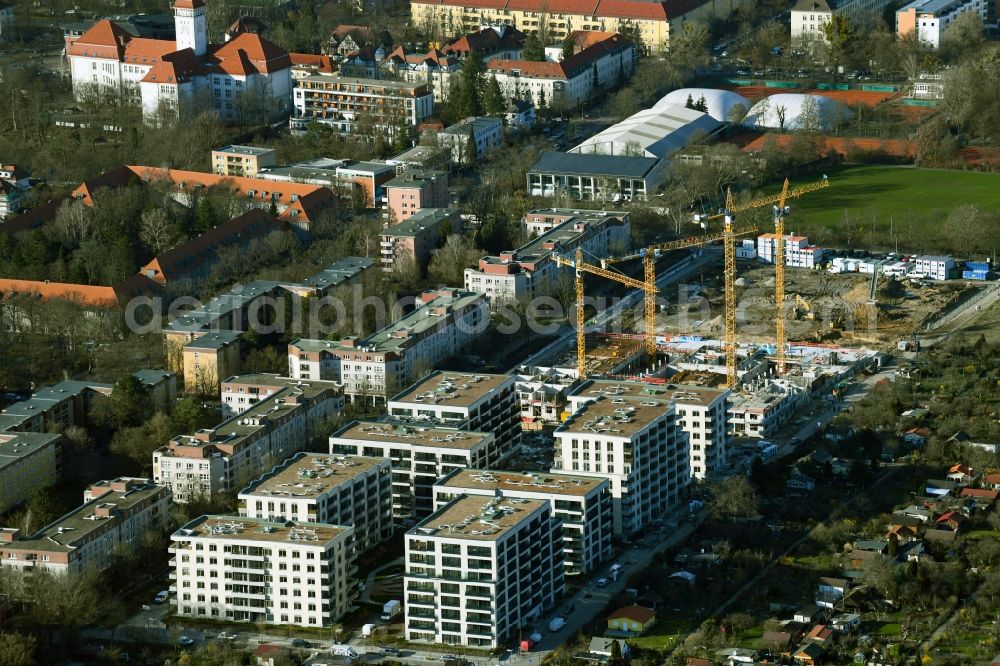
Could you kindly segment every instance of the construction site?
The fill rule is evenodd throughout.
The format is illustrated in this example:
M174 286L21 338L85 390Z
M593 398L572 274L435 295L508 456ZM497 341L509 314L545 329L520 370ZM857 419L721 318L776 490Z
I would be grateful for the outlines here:
M698 219L706 233L696 237L654 245L625 256L591 260L578 250L574 256L554 256L556 263L574 270L577 299L575 349L556 348L547 357L534 360L539 366L564 369L580 378L637 379L651 383L682 383L731 389L730 422L735 436L763 438L770 436L815 395L840 392L857 375L878 370L891 352L919 347L920 334L932 329L945 313L965 307L979 289L966 280L929 279L902 266L912 259L891 255L859 259L829 258L832 253L818 248L785 245L807 239L784 232L789 200L830 185L825 179L790 191L787 181L781 193L736 205L730 195L723 213ZM610 316L589 318L583 303L588 293L624 287L640 290L642 298ZM669 271L677 250L700 248L701 256L680 289L661 289L656 277ZM771 207L774 234L749 224L734 225L738 212ZM802 255L786 258L786 250L818 257L807 269L795 264ZM737 237L756 237L756 242L743 240L737 253ZM721 220L721 232L710 224ZM723 248L707 247L721 241Z

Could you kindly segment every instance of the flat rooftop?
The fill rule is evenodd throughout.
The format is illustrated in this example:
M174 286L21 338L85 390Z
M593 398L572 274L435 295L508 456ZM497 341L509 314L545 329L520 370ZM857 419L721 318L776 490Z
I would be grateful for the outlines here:
M240 492L240 497L251 496L284 497L299 499L316 498L341 485L368 473L373 469L386 462L385 458L306 453L300 453L284 462Z
M572 396L593 397L623 398L631 400L659 400L691 405L708 406L727 393L727 389L723 389L687 384L649 384L642 382L603 380L589 380L577 389Z
M579 239L583 238L595 228L599 228L607 220L617 219L604 216L588 216L571 218L555 226L516 250L516 261L524 263L533 263L545 256L564 249L574 249L579 243ZM485 257L489 263L510 263L495 256Z
M433 426L411 425L389 422L364 421L351 424L334 433L331 437L354 440L398 444L413 447L443 448L461 450L471 450L491 438L492 434L488 433Z
M410 535L433 536L452 539L463 539L483 541L492 541L497 540L527 519L540 508L548 504L547 500L534 500L514 498L492 498L463 496L454 500L421 522L409 531Z
M428 170L417 169L407 171L384 184L385 188L394 187L408 188L413 187L421 187L426 184L447 177L447 172L438 170Z
M241 145L228 145L214 150L213 152L242 155L247 156L258 156L274 152L274 149Z
M21 459L37 452L59 439L60 435L56 434L46 434L30 432L0 432L0 469L16 462Z
M245 411L222 422L213 428L205 429L199 433L209 432L212 438L207 441L198 438L197 434L191 435L186 434L174 437L167 446L168 449L178 446L204 448L222 445L231 446L234 450L238 450L242 441L250 435L270 426L270 419L278 420L294 410L301 409L300 405L278 402L277 399L287 394L283 391L272 394L261 400Z
M320 523L307 523L281 522L237 516L215 515L206 515L195 519L177 530L172 536L172 540L182 540L186 538L205 538L229 541L268 542L279 542L320 547L344 533L348 528Z
M389 404L390 410L393 404L419 405L420 404L468 407L481 400L505 384L514 381L513 376L504 374L479 374L437 371L419 381L391 399Z
M458 214L457 209L445 208L426 208L399 223L387 226L381 232L383 236L411 237L416 236L429 228L434 228Z
M221 383L224 391L227 385L242 386L272 387L276 390L271 394L264 394L264 398L278 397L303 396L307 398L312 398L326 390L340 388L341 385L334 381L322 380L306 380L280 376L272 373L260 373L256 374L237 375L224 379Z
M365 339L357 347L374 347L373 351L387 352L400 350L412 344L411 337L419 337L427 331L436 327L441 319L478 301L486 301L481 293L455 290L452 295L439 294L434 298L388 326ZM436 314L442 307L446 310L446 314Z
M556 174L570 174L582 176L600 176L630 178L644 178L662 162L657 158L632 156L566 153L556 152L543 152L527 173Z
M602 435L612 437L630 437L664 415L664 400L622 400L616 401L610 398L604 397L586 404L557 429L556 433L580 433L587 436Z
M355 256L349 256L341 259L315 274L305 279L303 283L308 286L315 287L322 290L329 289L350 282L375 265L375 259Z
M426 82L416 82L412 83L387 79L372 79L342 76L338 74L314 74L299 80L299 86L303 83L322 84L346 84L363 86L362 94L367 93L381 89L414 90L418 88L426 88Z
M237 331L227 330L220 331L208 332L185 344L184 349L220 349L229 345L239 340L241 333Z
M70 551L91 540L91 533L103 529L104 523L114 518L97 516L98 511L127 516L133 507L155 495L164 491L165 487L141 480L128 479L125 491L111 491L80 506L26 538L19 538L8 544L3 544L4 548L61 552Z
M477 117L465 118L440 131L439 134L452 134L463 131L468 128L477 129L486 129L495 127L501 124L500 119L489 117Z
M422 163L450 150L445 147L429 146L417 145L398 154L386 159L390 163L405 163L409 162Z
M594 490L607 483L606 479L538 471L521 472L463 469L451 474L437 483L437 487L491 491L498 490L516 493L536 493L583 497Z

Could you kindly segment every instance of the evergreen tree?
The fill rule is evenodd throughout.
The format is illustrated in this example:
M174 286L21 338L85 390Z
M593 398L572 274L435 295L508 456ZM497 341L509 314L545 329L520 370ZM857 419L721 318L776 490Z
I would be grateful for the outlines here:
M524 60L533 61L545 61L544 46L538 36L534 34L529 34L524 42L522 56Z
M485 115L496 117L501 117L505 114L506 108L505 98L496 77L491 75L485 82L485 87L482 98L482 105Z
M483 82L486 70L486 66L481 54L474 50L468 54L463 62L459 77L458 84L452 98L456 117L459 119L467 117L480 115L482 111L482 96Z
M218 223L218 216L213 205L208 198L204 197L199 201L195 211L195 229L197 233L203 233L214 228Z
M574 55L575 48L575 44L573 40L567 35L562 44L562 60L565 60L569 58Z
M544 89L540 87L538 98L538 109L540 110L546 108L546 99Z
M693 108L698 111L705 113L709 112L708 111L707 103L703 94Z
M689 94L686 101L685 106L686 108L691 109L695 109L695 105L691 94Z

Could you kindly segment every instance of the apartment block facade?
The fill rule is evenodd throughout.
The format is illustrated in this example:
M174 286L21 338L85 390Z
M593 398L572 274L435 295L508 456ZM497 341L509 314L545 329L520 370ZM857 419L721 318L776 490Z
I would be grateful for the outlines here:
M380 237L380 247L382 267L385 272L398 272L408 270L412 267L423 274L429 264L433 251L441 245L447 236L460 231L462 222L458 209L436 208L428 208L408 217L400 223L388 225L384 228Z
M934 48L939 48L943 35L952 22L964 13L973 12L986 23L989 14L990 4L987 0L915 0L896 11L896 35L901 38L915 32L919 41Z
M401 125L415 126L431 115L434 107L434 97L426 84L389 80L369 79L317 74L295 81L293 92L294 115L289 124L294 129L304 129L309 122L318 121L333 127L343 134L354 133L362 118L369 119L375 127L390 130Z
M614 506L614 532L616 536L629 536L675 511L689 482L689 437L679 426L674 405L668 402L651 400L637 401L602 397L586 403L555 431L556 456L553 472L609 478Z
M594 572L600 564L612 555L613 511L609 479L556 474L549 472L517 472L465 469L453 471L434 485L434 506L437 511L459 496L500 497L511 499L541 500L550 502L554 516L562 521L563 527L565 575L570 576Z
M461 496L419 523L405 535L405 569L404 582L405 636L408 641L495 648L518 636L519 631L553 607L563 595L565 586L563 556L562 522L554 517L548 501Z
M153 473L155 481L170 487L177 501L214 497L220 493L239 490L268 469L306 447L313 427L344 408L343 389L331 382L306 382L279 392L259 401L242 412L225 420L216 427L199 430L195 434L178 436L153 453Z
M160 531L168 525L171 494L168 487L151 483L147 479L123 478L93 484L84 492L84 504L31 534L22 534L18 528L0 528L0 565L22 569L41 568L57 573L80 573L88 569L101 570L109 566L116 556L139 549L143 535L148 531Z
M354 530L354 546L358 554L377 546L392 537L392 480L389 459L381 457L330 455L301 452L288 459L241 491L237 498L243 503L239 514L250 518L279 522L320 523L352 526Z
M211 151L212 173L225 176L249 177L255 178L261 170L277 165L277 151L273 149L250 146L229 145Z
M665 1L644 2L640 0L601 0L597 3L569 2L554 6L543 0L529 0L516 4L506 2L484 3L478 0L411 0L410 6L413 24L424 30L450 34L457 30L470 31L485 25L511 26L528 34L545 35L550 42L560 42L574 31L626 32L633 27L638 30L647 52L661 52L669 49L671 37L681 31L685 22L695 20L707 23L726 18L742 4L741 0L724 3L697 0L679 5Z
M451 357L486 330L489 323L487 302L484 295L450 288L426 291L417 297L416 308L385 328L366 338L344 338L338 342L322 340L296 339L289 344L289 376L298 379L322 379L343 383L346 394L353 400L382 401L414 380L418 370L430 368Z
M603 211L580 212L570 216L553 213L552 218L565 219L516 250L481 258L477 268L466 268L464 275L466 289L488 295L493 308L499 307L503 302L525 301L538 296L551 295L559 283L561 269L552 258L552 254L572 255L578 247L592 257L609 257L627 250L630 242L628 215ZM531 211L536 215L541 211Z
M329 441L331 455L369 456L387 460L391 467L391 514L396 523L406 523L430 514L434 511L433 486L442 477L461 469L483 469L499 464L502 460L494 435L488 432L479 432L432 426L416 426L370 421L350 423L331 435Z
M448 171L410 169L384 184L391 224L403 221L424 209L433 208L444 208L448 206Z
M353 577L357 570L352 544L353 528L316 523L279 522L236 516L199 516L171 534L171 588L177 592L174 601L177 616L222 621L328 628L351 609Z
M29 499L36 490L54 485L61 477L61 436L57 434L48 434L28 432L0 432L0 513L4 513Z

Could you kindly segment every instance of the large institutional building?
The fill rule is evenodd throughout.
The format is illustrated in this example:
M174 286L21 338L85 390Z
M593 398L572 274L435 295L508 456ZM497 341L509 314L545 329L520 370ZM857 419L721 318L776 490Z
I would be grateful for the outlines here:
M264 112L275 118L286 116L291 112L292 63L288 53L259 35L245 32L233 34L224 44L208 44L206 6L204 0L175 0L174 6L176 40L135 37L110 20L102 20L67 45L74 92L79 98L94 88L112 89L128 94L141 103L144 115L151 120L164 109L175 113L201 93L211 101L220 117L235 121L245 114Z

